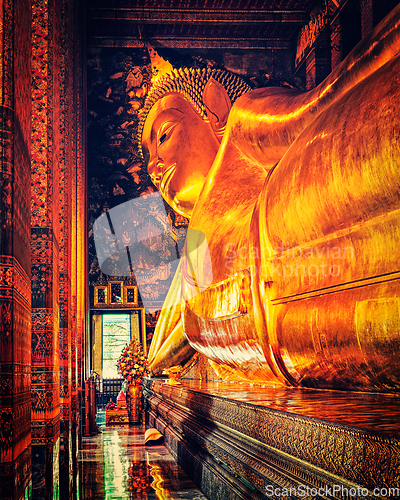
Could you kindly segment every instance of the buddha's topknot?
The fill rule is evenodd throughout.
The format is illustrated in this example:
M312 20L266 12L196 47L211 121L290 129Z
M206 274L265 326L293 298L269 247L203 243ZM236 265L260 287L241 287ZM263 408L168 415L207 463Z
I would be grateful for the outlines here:
M226 90L232 104L238 97L252 89L239 77L226 70L207 68L202 69L196 68L178 68L162 76L152 87L146 99L145 104L141 112L138 128L138 141L140 153L143 156L141 144L144 125L147 117L154 104L163 97L171 93L177 93L181 94L190 102L194 109L202 119L206 119L206 108L202 99L204 88L211 77L219 82Z

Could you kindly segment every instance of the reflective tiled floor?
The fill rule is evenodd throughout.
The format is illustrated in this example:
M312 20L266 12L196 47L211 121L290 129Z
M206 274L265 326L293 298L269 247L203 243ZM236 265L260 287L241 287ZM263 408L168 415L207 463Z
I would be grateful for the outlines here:
M104 420L104 413L98 412L97 419L101 433L95 436L83 437L83 445L79 458L80 475L79 498L83 500L123 500L127 499L170 500L206 500L205 496L200 492L177 464L164 446L144 447L144 426L126 427L107 427L103 424Z

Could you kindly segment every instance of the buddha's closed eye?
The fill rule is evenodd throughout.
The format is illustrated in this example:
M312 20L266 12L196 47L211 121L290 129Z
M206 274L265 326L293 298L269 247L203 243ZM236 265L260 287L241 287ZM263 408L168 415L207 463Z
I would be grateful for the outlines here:
M159 144L161 144L166 140L167 136L167 134L165 133L160 137L159 142Z
M179 122L165 122L160 128L158 134L158 145L160 145L164 143L170 138L172 131L178 123Z

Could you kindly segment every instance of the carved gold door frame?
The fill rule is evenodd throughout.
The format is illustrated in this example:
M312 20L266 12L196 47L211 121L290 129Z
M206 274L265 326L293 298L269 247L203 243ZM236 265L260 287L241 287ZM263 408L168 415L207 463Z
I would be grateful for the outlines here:
M111 310L94 311L92 318L92 370L99 374L102 381L103 375L103 315L112 314L130 314L130 340L135 339L141 342L145 353L147 354L146 333L145 313L144 308L136 308L131 310Z

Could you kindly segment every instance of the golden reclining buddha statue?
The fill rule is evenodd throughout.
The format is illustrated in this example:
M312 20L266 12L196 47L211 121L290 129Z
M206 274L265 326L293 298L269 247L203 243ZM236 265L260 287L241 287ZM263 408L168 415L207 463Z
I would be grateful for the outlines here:
M363 390L396 391L400 386L399 334L400 326L400 116L400 7L396 9L318 86L309 92L280 87L253 89L228 72L215 69L176 69L158 78L147 98L138 131L150 176L166 201L179 213L191 219L185 251L159 319L149 354L150 371L157 376L165 369L187 363L196 351L204 354L218 371L236 379L268 384L302 385L306 387ZM197 240L205 237L207 251Z

